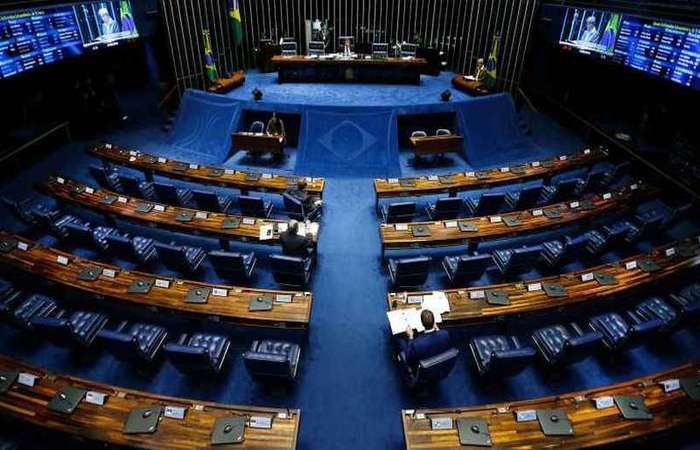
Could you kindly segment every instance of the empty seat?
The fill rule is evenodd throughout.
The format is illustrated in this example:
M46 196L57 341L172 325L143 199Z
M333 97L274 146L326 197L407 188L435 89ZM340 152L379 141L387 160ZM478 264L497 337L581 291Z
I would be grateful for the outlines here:
M29 199L25 199L21 201L16 201L3 197L2 200L3 205L22 223L32 226L46 225L47 223L51 223L57 219L59 214L58 211L51 210L43 205L35 203ZM41 220L43 216L47 218L45 220Z
M589 240L585 248L588 253L592 255L600 255L605 251L618 245L623 242L626 235L631 232L634 228L632 224L629 221L623 220L602 227L597 234L593 234L589 236Z
M154 200L155 198L155 194L152 182L142 181L136 178L120 174L119 178L123 193L129 196L143 199Z
M492 259L502 274L515 274L531 270L535 264L539 261L541 253L543 249L542 245L534 245L536 246L525 247L514 249L495 250L492 255Z
M663 321L657 318L645 320L627 311L627 319L623 318L619 313L610 313L597 316L590 319L590 325L603 335L603 342L609 350L619 350L640 345L646 337L658 332L663 327Z
M31 209L31 214L33 218L33 223L37 226L39 226L52 231L52 233L56 231L54 227L56 221L62 217L60 211L50 209L41 205L37 205Z
M192 193L195 200L199 208L203 210L222 213L227 211L231 204L231 198L227 196L218 196L215 192L209 191L193 190Z
M411 133L411 137L426 137L428 136L426 132L423 130L416 130Z
M89 229L89 224L85 223L76 217L67 213L66 215L63 215L51 224L49 224L49 231L57 237L61 239L68 239L68 232L66 229L66 225L87 226Z
M0 316L10 318L14 310L24 297L24 294L13 286L13 284L3 279L0 279Z
M462 210L463 200L458 197L439 198L434 204L429 204L426 208L426 213L431 220L442 220L453 219L458 218Z
M135 260L141 264L150 264L157 256L156 249L153 240L149 238L139 237L138 236L131 238L125 235L113 233L106 236L106 240L109 246L109 250L111 254L119 258L130 260Z
M476 255L445 256L442 263L443 268L451 284L456 284L468 280L479 279L483 274L492 264L492 257L488 254L474 254Z
M219 277L229 280L245 280L250 279L253 273L257 260L255 253L245 253L222 251L212 251L208 253L208 258Z
M154 360L162 348L167 337L167 330L161 326L143 323L136 323L130 324L126 321L122 321L116 328L112 329L103 328L98 334L98 341L103 347L115 356L121 359L128 360L144 361L149 362Z
M32 325L31 321L35 317L39 317L51 314L57 309L57 304L53 299L43 295L35 294L22 301L14 310L10 315L10 320L15 324L23 328L31 329Z
M584 329L574 322L567 325L560 324L538 329L533 333L532 339L541 356L546 364L550 366L568 364L582 360L588 356L599 347L602 341L602 334L592 328L588 324Z
M312 221L318 220L321 214L322 210L321 206L318 204L314 205L310 210L306 204L296 197L287 192L282 195L283 197L284 205L286 213L292 218L301 221L311 220Z
M265 129L265 124L261 121L254 121L251 125L249 129L249 132L254 133L263 133Z
M654 236L655 233L660 232L664 224L666 218L665 215L656 210L651 210L636 214L633 223L624 238L625 243L633 243L648 236Z
M416 204L413 202L396 202L398 203L383 204L380 209L383 221L386 223L411 222L414 217L416 209Z
M107 317L103 314L86 311L77 311L69 315L64 311L47 315L35 315L31 320L31 328L44 338L57 345L67 345L75 343L85 347L90 346L99 332L107 322Z
M575 197L581 193L583 185L583 181L577 178L560 181L554 186L543 186L544 203L558 203Z
M272 212L273 206L272 202L266 201L261 198L243 195L238 197L238 202L240 210L243 215L255 217L268 218Z
M516 336L492 335L488 336L476 337L470 340L469 346L479 375L485 375L490 373L505 374L514 374L519 372L533 360L536 354L536 350L531 346L526 344L522 344Z
M93 235L93 242L96 247L102 252L107 252L109 249L109 245L108 236L115 235L119 235L119 232L116 228L99 226L95 228L92 233Z
M159 201L168 204L178 206L186 206L191 202L193 195L191 190L187 189L181 189L172 184L166 183L154 182L153 187Z
M493 214L499 212L503 205L505 197L505 193L483 193L478 199L468 198L465 201L467 208L472 216L481 216Z
M170 269L184 273L191 274L198 270L205 259L207 254L205 250L199 247L178 246L172 243L168 244L160 243L156 242L155 246L159 259L164 265Z
M268 340L255 340L251 345L250 349L243 354L243 358L247 369L254 377L265 378L283 378L291 380L295 379L297 375L301 353L300 345L288 342Z
M64 234L63 238L73 245L87 248L91 248L96 245L92 228L89 223L85 223L77 221L67 223L62 226Z
M191 337L186 334L182 334L177 342L170 342L165 345L165 353L172 364L179 370L183 372L212 371L217 373L221 371L226 359L230 345L230 341L227 337L218 335L198 334L193 334Z
M100 167L91 165L89 168L90 173L97 183L103 188L111 191L122 192L123 190L118 173L114 170L107 169L104 167Z
M543 187L540 185L523 188L519 191L513 192L507 192L505 195L505 201L511 210L521 210L531 208L538 204L540 197L541 199Z
M671 299L680 312L682 316L689 317L697 316L700 312L700 283L692 283L684 288L676 294L671 294Z
M431 258L423 255L418 257L414 257L395 259L390 259L388 263L388 269L391 281L394 287L399 287L404 286L408 287L419 286L425 283L428 275Z
M404 380L409 387L416 388L424 385L428 385L432 386L449 375L455 364L459 354L458 348L450 348L441 353L426 359L420 360L415 368L411 367L402 360L400 354L399 358L403 368Z
M659 319L663 322L663 329L668 330L675 326L680 317L676 310L664 300L659 297L652 297L639 304L635 309L636 314L644 320Z
M450 130L442 128L436 130L436 136L451 136L452 134Z
M272 254L269 258L274 279L278 284L297 286L305 286L309 281L311 274L312 258L306 258L283 255L276 255Z

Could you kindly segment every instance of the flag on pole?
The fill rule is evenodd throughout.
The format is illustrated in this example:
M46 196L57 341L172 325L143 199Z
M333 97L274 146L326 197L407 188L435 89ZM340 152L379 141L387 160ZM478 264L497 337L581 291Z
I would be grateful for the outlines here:
M492 48L485 66L486 71L484 77L483 82L485 86L491 89L495 87L497 78L497 72L496 68L497 66L498 48L501 37L497 34L495 34L493 40Z
M125 0L120 0L120 14L121 32L129 32L132 34L136 34L136 29L129 1Z
M211 42L210 34L209 30L205 29L203 30L204 42L204 51L205 67L207 76L210 82L214 83L218 78L218 71L214 60Z
M240 45L242 42L242 27L240 11L238 0L229 0L229 15L231 23L232 34L234 45Z

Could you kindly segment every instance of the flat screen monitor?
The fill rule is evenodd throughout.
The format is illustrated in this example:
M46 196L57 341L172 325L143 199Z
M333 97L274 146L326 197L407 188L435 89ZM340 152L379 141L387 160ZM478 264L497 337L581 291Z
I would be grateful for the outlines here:
M122 41L136 39L138 35L129 0L113 0L49 6L7 11L0 11L0 79L6 78L89 51L117 45Z

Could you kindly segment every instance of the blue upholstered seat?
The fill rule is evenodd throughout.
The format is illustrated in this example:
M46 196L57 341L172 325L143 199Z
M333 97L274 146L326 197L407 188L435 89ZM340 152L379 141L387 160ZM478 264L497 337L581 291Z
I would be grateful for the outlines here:
M218 335L200 334L194 334L190 336L182 334L177 342L170 342L165 345L165 353L172 364L182 372L212 371L217 373L222 370L230 347L230 342L227 337Z
M173 244L167 244L155 242L155 246L159 259L164 265L170 269L184 273L189 274L193 273L198 270L205 259L207 255L206 251L199 247L180 246Z
M458 218L460 215L464 201L458 197L446 197L444 198L440 198L434 203L426 206L426 213L431 220L445 220Z
M262 378L285 378L293 381L297 375L301 353L300 345L288 342L268 340L255 340L251 345L250 349L243 354L243 359L248 370L252 376Z
M507 192L505 195L505 201L511 210L521 210L533 207L537 205L542 195L543 188L540 184L539 185L526 187L521 190L513 192Z
M543 186L543 203L559 203L578 196L582 191L584 183L583 181L577 178L562 180L555 185L557 186Z
M60 217L51 224L49 226L49 231L57 237L61 239L68 239L68 232L65 227L68 225L85 226L89 228L89 224L83 222L75 216L69 214L65 214Z
M396 259L389 259L388 266L389 273L392 284L396 287L406 286L405 287L419 286L425 283L429 272L431 258L426 256L413 257Z
M691 318L700 314L700 283L693 283L683 288L678 294L671 294L670 298L681 314L685 318Z
M248 216L266 218L270 217L273 207L272 202L256 197L244 195L239 195L238 200L239 208L242 214Z
M117 257L130 260L135 260L141 264L148 264L154 260L157 256L153 239L136 236L132 238L125 235L115 234L109 234L106 237L110 252Z
M483 376L490 373L507 374L513 374L519 372L533 360L536 354L536 350L528 344L522 344L516 336L491 335L489 336L476 337L470 340L469 345L478 373Z
M4 279L0 279L0 316L10 318L14 310L24 297L24 293L18 289L16 289L12 283Z
M483 274L493 263L491 255L487 254L474 254L476 255L444 256L442 264L448 278L453 285L467 280L479 279Z
M99 226L94 228L92 233L93 237L93 242L96 247L102 252L109 252L109 245L108 236L117 234L118 236L119 232L116 228Z
M601 345L602 341L602 334L588 326L584 329L574 322L567 325L555 325L538 329L532 335L532 339L541 356L547 365L553 366L556 365L569 364L581 360L587 357Z
M308 284L311 275L312 261L311 257L306 258L273 254L269 258L272 273L276 282L280 284L302 287Z
M94 232L89 223L78 221L65 223L61 226L64 236L62 237L72 245L87 248L92 248L96 246L96 242L94 236Z
M42 337L57 345L67 345L75 343L85 347L90 346L99 332L107 322L107 317L103 314L86 311L77 311L69 315L63 311L46 315L35 315L31 320L31 328Z
M207 211L217 212L222 213L228 210L232 201L230 197L226 196L219 196L215 193L211 191L193 190L192 193L195 201L200 209Z
M208 258L216 272L221 278L229 280L246 280L251 278L257 261L255 253L245 253L222 251L209 251Z
M56 311L57 307L55 300L46 296L38 294L33 294L18 305L10 314L10 320L16 325L26 329L32 329L32 319L35 317L41 317L52 314Z
M663 320L656 318L645 320L627 312L627 320L621 315L617 313L610 313L597 316L590 319L590 325L603 335L603 342L608 349L613 350L618 350L637 346L643 343L644 338L650 335L657 333L663 326Z
M660 319L663 323L663 328L667 330L671 329L679 322L680 316L676 310L668 303L659 297L652 297L640 303L636 308L635 311L643 320Z
M249 132L254 133L263 133L265 130L265 124L261 121L254 121L251 125L249 129Z
M167 330L161 326L143 323L136 323L130 324L126 321L122 321L115 329L109 329L103 328L98 334L98 340L101 346L120 359L143 361L149 362L154 360L157 356L162 348L167 337Z
M309 210L305 204L298 198L286 192L282 194L284 203L285 211L290 217L300 221L304 221L309 220L313 221L318 220L322 212L322 208L319 204Z
M392 223L411 222L415 216L416 206L415 202L398 202L396 203L385 204L381 206L380 210L384 223Z
M132 197L150 200L155 200L155 193L152 182L142 181L136 178L120 174L119 178L122 189L121 192L131 197Z
M123 190L118 173L114 170L110 170L103 167L94 166L90 165L89 169L90 173L97 183L104 189L117 192L122 192Z
M12 200L4 197L1 199L3 204L13 215L17 219L21 222L32 227L39 226L47 226L55 221L59 217L59 212L46 207L29 199L18 201Z
M526 271L531 270L540 259L540 255L543 249L542 245L534 245L536 246L525 247L514 249L509 249L497 250L492 253L492 257L493 261L498 268L501 274L514 274Z
M400 360L403 368L404 380L407 385L412 388L416 388L429 385L432 386L441 380L447 377L452 370L457 360L459 353L458 349L454 348L451 348L441 353L419 361L417 366L414 368Z
M483 216L498 213L503 206L505 199L505 193L483 193L478 199L470 198L465 199L465 203L469 212L473 216Z
M163 203L178 206L185 206L189 205L192 199L193 195L191 190L178 188L174 185L169 183L153 182L153 188L158 200Z

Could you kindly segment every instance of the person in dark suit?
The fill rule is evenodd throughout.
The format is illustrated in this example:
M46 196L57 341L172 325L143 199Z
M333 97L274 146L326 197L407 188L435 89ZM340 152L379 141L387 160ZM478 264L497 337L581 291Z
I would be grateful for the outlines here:
M416 335L411 327L407 328L405 337L401 336L398 340L398 348L400 352L404 354L406 363L411 367L416 367L421 360L435 356L444 352L452 347L449 334L447 331L439 329L436 324L433 312L429 310L423 310L421 313L421 322L426 331Z
M312 195L307 192L307 183L305 179L300 179L297 183L296 187L287 189L286 193L295 198L302 203L305 211L311 211L322 206L323 202L319 197Z
M311 234L304 236L298 234L298 222L295 220L290 220L288 224L288 229L280 234L280 239L284 254L289 256L302 257L306 258L313 254L314 244Z

